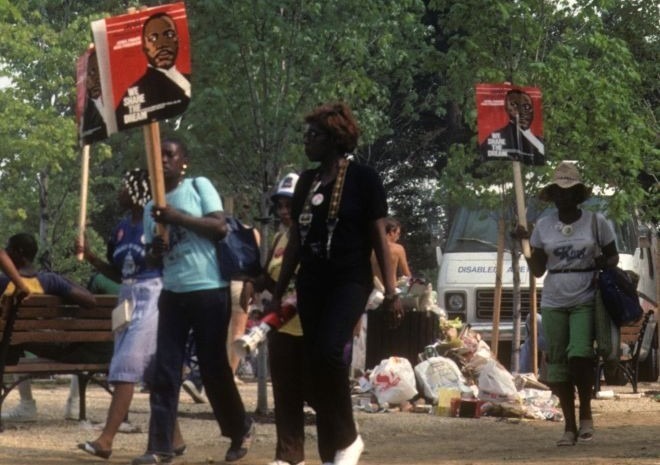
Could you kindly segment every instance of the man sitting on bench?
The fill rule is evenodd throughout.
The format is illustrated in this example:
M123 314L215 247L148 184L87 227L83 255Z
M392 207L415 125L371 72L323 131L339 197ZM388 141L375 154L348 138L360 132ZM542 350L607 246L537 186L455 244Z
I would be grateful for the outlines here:
M71 282L57 273L36 271L33 262L38 250L37 242L32 235L25 233L21 233L11 236L5 251L17 269L23 281L30 290L30 294L50 294L60 296L71 302L86 308L93 308L96 304L94 295L84 288ZM112 343L78 343L44 344L31 343L12 347L8 357L7 364L16 364L23 351L29 351L39 356L65 362L71 360L79 362L87 359L91 363L110 360L112 353ZM12 409L2 413L2 421L36 421L36 403L32 396L30 379L18 384L20 396L20 403ZM4 298L13 294L15 289L14 283L6 276L0 276L0 292ZM77 378L73 376L68 404L74 403L70 400L79 398Z

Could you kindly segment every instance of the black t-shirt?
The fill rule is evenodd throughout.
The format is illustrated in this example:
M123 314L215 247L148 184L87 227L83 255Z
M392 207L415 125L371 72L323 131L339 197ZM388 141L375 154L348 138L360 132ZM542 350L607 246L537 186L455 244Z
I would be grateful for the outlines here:
M369 167L350 162L347 169L338 215L338 220L332 238L329 259L327 255L327 242L328 234L327 221L329 205L335 181L318 188L315 195L321 194L324 200L318 205L311 204L312 221L308 233L302 246L299 275L310 273L340 280L361 282L370 287L372 283L372 273L370 265L370 257L373 247L370 232L370 223L387 215L387 204L385 190L377 173ZM319 170L314 169L303 172L296 186L292 206L292 216L296 221L300 232L299 218L310 189Z

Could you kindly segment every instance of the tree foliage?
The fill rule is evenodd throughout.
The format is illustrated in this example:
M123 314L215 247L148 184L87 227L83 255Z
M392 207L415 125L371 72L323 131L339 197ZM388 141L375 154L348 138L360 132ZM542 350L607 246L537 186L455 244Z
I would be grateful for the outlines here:
M182 124L194 142L196 156L220 169L214 174L225 193L243 192L247 197L267 193L285 171L301 169L306 163L302 158L302 116L321 102L341 99L351 103L361 123L364 142L369 142L379 135L393 130L386 111L392 92L412 81L420 48L424 47L424 27L418 20L424 6L418 1L386 2L368 0L357 2L335 1L281 1L276 4L266 0L246 2L238 1L217 2L211 0L192 3L189 12L193 28L195 74L193 103ZM262 214L268 206L262 203Z
M630 213L632 204L642 206L648 218L658 218L658 190L643 190L635 180L641 174L658 175L659 13L654 0L579 0L570 2L542 0L401 0L393 3L376 0L280 0L198 0L187 3L193 54L193 95L190 107L180 119L161 124L163 134L181 134L192 152L191 174L210 176L222 193L244 199L252 217L268 217L268 191L285 172L301 170L307 163L302 155L301 120L319 102L341 99L351 103L364 131L356 157L381 172L389 192L392 211L404 223L404 241L415 271L434 267L432 244L436 244L448 222L445 213L454 205L476 202L491 204L484 187L511 179L509 163L477 164L474 84L481 82L511 82L541 87L544 98L544 134L549 160L577 159L588 182L617 188L612 214L618 219ZM70 253L77 222L80 148L76 139L74 112L76 59L91 40L90 21L121 13L137 1L0 0L0 83L0 114L0 217L6 237L19 229L40 233L42 251L48 251L54 268L82 279L89 270L76 263ZM142 131L134 130L116 135L92 148L89 209L91 239L98 252L117 216L116 189L123 170L145 165ZM526 169L526 190L531 193L548 180L551 167Z
M657 127L640 90L642 84L641 69L626 41L611 34L602 19L617 2L576 1L554 8L555 2L531 1L467 1L431 1L428 6L437 12L437 26L440 55L438 66L446 75L447 86L443 86L441 99L448 105L456 104L464 118L464 125L471 128L469 139L450 146L447 169L442 173L443 185L452 187L447 193L452 198L464 202L482 187L512 178L505 172L511 168L498 166L492 161L476 168L474 83L509 81L519 85L535 85L543 90L546 153L553 164L562 159L578 160L587 181L593 185L617 187L610 213L617 219L630 214L630 205L641 204L645 194L634 181L642 168L657 164L657 150L654 146ZM536 191L539 185L547 181L550 167L529 169L528 193ZM480 15L472 14L478 7Z

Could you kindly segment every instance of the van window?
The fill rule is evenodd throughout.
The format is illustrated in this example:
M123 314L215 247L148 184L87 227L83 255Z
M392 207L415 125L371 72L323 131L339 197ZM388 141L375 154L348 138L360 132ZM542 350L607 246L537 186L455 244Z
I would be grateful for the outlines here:
M497 222L496 213L478 210L469 210L465 208L460 208L457 213L452 224L447 241L446 248L446 252L490 252L497 250Z
M445 253L474 252L493 252L497 250L498 219L499 213L495 211L473 210L462 207L455 214L448 236L445 248ZM616 241L618 253L633 254L636 247L636 231L633 220L628 220L620 224L615 224L610 220L616 234ZM555 211L555 207L547 207L547 204L542 204L532 199L527 206L527 223L535 223L538 219ZM606 201L601 198L591 198L584 203L585 209L602 211L606 210ZM513 221L513 212L508 212L505 216L505 223L508 229ZM507 234L505 238L505 248L511 251L511 240Z

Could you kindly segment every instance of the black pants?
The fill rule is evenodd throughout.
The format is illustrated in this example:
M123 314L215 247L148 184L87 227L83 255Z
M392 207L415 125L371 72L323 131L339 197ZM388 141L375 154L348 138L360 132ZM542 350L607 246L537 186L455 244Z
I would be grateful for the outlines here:
M356 439L357 433L353 418L349 376L349 365L344 356L344 348L351 339L354 327L364 310L371 288L363 284L352 282L339 282L299 273L297 281L297 302L303 328L304 340L306 371L310 384L310 399L316 412L316 419L319 451L322 462L333 462L336 451L346 448Z
M186 343L191 329L196 347L203 384L222 435L236 440L242 437L249 428L251 421L247 416L229 364L225 343L229 319L227 289L211 289L177 294L163 289L159 299L159 315L156 359L154 380L150 388L150 403L151 411L147 452L172 456L174 426L177 413Z
M303 410L305 398L304 355L303 337L277 332L270 332L268 345L272 386L275 409L275 420L277 440L275 459L295 464L304 461L304 425L305 419Z

